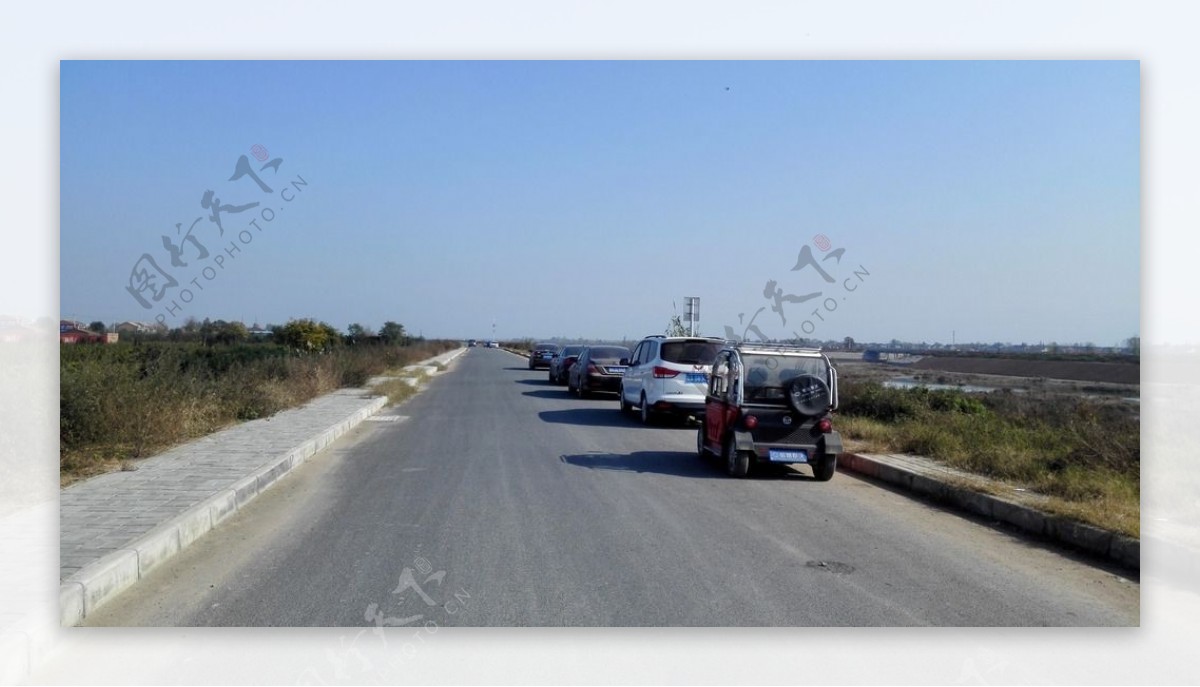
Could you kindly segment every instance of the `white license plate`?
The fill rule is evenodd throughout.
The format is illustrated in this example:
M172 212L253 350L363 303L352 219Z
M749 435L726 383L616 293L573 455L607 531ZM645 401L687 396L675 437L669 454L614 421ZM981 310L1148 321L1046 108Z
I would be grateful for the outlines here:
M772 461L783 462L799 462L808 463L808 455L806 450L791 450L769 449L768 459Z

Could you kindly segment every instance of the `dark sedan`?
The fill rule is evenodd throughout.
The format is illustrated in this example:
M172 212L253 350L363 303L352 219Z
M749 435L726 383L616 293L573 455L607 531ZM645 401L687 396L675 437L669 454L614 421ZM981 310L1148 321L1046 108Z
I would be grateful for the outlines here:
M568 390L576 393L582 398L595 391L618 392L626 367L619 362L629 357L630 349L620 346L589 346L580 353L577 360L568 373Z
M581 345L564 346L551 360L550 366L548 372L549 383L562 385L567 383L567 376L569 371L577 359L579 354L585 347Z
M560 347L556 344L547 342L543 342L535 345L531 351L529 358L528 365L529 369L535 369L539 367L549 368L553 356L558 352Z

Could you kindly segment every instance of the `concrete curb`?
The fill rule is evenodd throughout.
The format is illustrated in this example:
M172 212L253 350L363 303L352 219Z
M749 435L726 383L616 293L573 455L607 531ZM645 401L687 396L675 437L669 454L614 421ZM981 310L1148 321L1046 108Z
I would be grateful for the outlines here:
M844 453L839 456L839 468L868 476L909 490L935 501L948 504L983 517L1007 523L1033 535L1052 540L1098 556L1105 557L1127 568L1134 570L1140 570L1140 540L1054 515L996 496L957 486L917 472L853 453Z
M220 523L241 509L286 474L382 409L387 403L387 397L377 396L367 400L365 404L347 417L317 435L264 464L253 473L199 503L114 552L86 566L60 583L59 603L61 627L77 626L88 615L147 575L152 570L181 552ZM440 362L447 364L466 352L464 347Z

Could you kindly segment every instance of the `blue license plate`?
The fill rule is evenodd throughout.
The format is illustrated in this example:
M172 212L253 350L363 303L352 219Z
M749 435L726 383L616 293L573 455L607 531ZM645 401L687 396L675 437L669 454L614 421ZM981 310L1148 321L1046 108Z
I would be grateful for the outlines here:
M783 462L797 462L808 463L808 455L806 450L790 450L770 449L768 457L770 461Z
M686 377L685 379L686 383L692 383L707 384L707 374L703 373L686 373Z
M610 374L622 374L626 371L626 367L611 366L606 368Z

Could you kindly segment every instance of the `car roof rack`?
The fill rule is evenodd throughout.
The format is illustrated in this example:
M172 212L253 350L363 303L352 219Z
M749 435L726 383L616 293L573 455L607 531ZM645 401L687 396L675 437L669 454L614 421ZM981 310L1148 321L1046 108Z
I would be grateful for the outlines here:
M750 350L773 350L783 352L812 353L822 353L822 349L818 347L805 346L801 344L736 341L726 341L726 346L741 350L745 349Z

